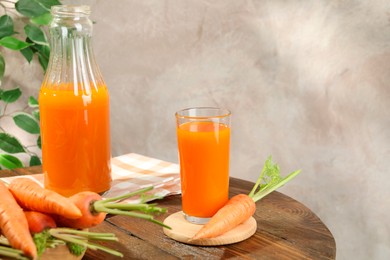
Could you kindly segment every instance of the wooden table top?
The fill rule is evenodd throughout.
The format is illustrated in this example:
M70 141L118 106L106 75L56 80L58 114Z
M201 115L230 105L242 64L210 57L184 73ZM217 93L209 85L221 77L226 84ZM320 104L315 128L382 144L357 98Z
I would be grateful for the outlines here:
M161 227L143 220L122 216L108 216L103 223L91 229L91 231L115 233L119 239L118 243L109 242L108 246L123 253L125 259L223 259L228 258L251 259L335 259L336 253L335 241L330 231L320 219L309 209L299 202L279 192L275 191L258 202L254 217L257 222L257 231L253 236L246 240L231 245L210 247L188 245L177 242L166 236ZM168 213L155 217L162 221L171 214L181 210L181 195L174 195L158 201L159 206L168 208ZM252 182L230 178L230 196L242 193L248 193L253 186ZM27 168L11 170L0 170L0 177L42 173L40 165ZM83 259L119 259L100 251L87 250L86 254Z

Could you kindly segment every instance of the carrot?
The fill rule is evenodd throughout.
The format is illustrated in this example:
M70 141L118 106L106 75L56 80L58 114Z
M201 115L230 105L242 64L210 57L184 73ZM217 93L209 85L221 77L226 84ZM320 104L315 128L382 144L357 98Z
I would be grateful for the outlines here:
M239 194L234 196L220 209L217 212L190 240L191 241L217 237L233 229L250 218L256 210L256 202L263 198L286 183L300 173L300 170L295 171L285 177L281 177L278 165L273 163L270 156L266 161L258 179L251 191L248 195L244 194ZM262 181L266 183L261 184Z
M13 248L22 250L24 254L33 258L34 260L37 256L37 250L29 230L27 221L22 209L17 203L12 195L6 186L0 181L0 228L5 237L7 238L10 244Z
M119 196L106 199L102 199L99 194L87 191L78 193L69 198L80 210L82 213L82 217L75 219L69 219L63 216L54 216L56 222L58 226L80 229L90 228L102 222L105 218L107 214L122 215L141 218L168 228L171 228L157 220L155 220L153 216L145 213L164 213L166 210L155 206L155 204L148 204L143 202L135 204L131 203L123 203L117 202L123 199L142 194L154 188L152 187L148 187L143 189L142 189Z
M202 228L192 239L193 240L208 238L212 238L223 234L235 227L244 222L252 216L256 210L256 205L252 198L245 194L238 194L230 199Z
M82 229L89 228L97 225L104 221L107 213L105 212L98 212L94 210L93 205L96 201L102 200L102 197L98 194L94 192L88 191L84 191L76 194L68 198L78 207L82 214L82 217L75 219L71 219L61 216L55 216L56 222L58 222L60 226Z
M50 214L56 214L64 216L71 219L75 219L81 217L82 215L79 209L67 198L53 191L45 189L38 184L34 181L28 178L17 178L12 180L8 187L11 192L14 196L19 205L25 209L37 211Z
M46 214L36 211L24 211L28 224L30 232L31 234L39 233L47 229L54 228L58 227L57 226L54 220L50 215Z

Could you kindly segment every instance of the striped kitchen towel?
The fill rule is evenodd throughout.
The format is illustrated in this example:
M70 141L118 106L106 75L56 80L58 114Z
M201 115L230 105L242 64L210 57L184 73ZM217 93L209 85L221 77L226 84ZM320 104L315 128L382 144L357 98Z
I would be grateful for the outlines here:
M152 186L155 188L148 193L158 197L163 197L171 195L180 194L181 192L179 168L177 164L172 163L149 157L134 153L127 154L112 158L112 185L109 191L104 194L103 197L113 197L117 196L146 187ZM33 179L43 186L43 174L36 174L32 175L3 178L1 179L8 183L14 178L25 177ZM127 202L138 202L140 198L133 198L135 197L124 200Z

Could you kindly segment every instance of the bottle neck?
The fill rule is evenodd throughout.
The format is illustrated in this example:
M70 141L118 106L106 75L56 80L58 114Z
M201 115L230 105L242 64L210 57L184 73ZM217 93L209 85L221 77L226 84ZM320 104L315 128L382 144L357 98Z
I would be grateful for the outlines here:
M91 48L91 44L92 30L93 26L92 22L89 18L90 11L88 6L75 6L62 5L58 6L52 6L52 14L53 18L50 27L51 44L52 50L56 52L61 51L63 47L74 42L84 42L85 47Z
M66 86L73 86L73 90L78 93L89 94L92 88L97 88L104 84L100 71L96 62L92 46L92 23L89 17L89 13L77 6L61 6L52 8L53 18L50 27L50 44L51 50L49 62L44 82L44 85L59 88Z

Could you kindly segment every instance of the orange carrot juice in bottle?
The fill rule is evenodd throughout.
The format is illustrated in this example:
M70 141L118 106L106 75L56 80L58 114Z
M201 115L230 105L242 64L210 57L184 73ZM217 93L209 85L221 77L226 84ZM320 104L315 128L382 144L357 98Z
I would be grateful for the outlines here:
M91 39L92 31L92 23L89 18L90 11L88 6L69 6L64 5L52 7L53 19L50 26L51 46L51 54L46 74L40 92L39 97L42 151L42 156L45 187L66 196L70 196L78 192L88 190L100 193L107 191L111 184L111 165L110 136L109 103L109 94L93 55Z
M177 122L177 132L180 166L180 171L182 190L182 208L187 220L194 223L201 224L206 222L228 201L229 179L230 122L230 112L225 109L213 108L193 108L180 111L176 114Z

